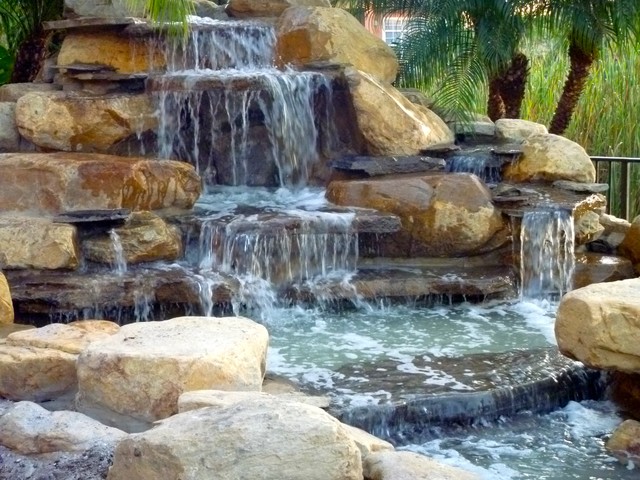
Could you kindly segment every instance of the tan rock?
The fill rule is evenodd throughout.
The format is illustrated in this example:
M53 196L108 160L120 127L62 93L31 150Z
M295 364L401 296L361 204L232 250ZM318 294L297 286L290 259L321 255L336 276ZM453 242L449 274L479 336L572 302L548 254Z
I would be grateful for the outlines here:
M43 148L66 151L106 152L117 143L128 138L156 128L157 120L154 107L149 96L145 94L117 94L94 96L73 92L42 92L25 94L16 102L16 124L21 135L36 145Z
M225 408L206 408L178 414L161 422L155 428L140 434L131 435L118 444L107 480L150 480L160 478L168 480L195 480L214 476L218 480L234 480L239 478L293 480L363 480L360 452L353 441L345 431L341 423L322 410L311 406L269 398L259 398L252 400L242 401Z
M586 183L595 183L595 168L589 156L580 145L564 137L552 134L538 134L529 136L523 143L523 152L519 160L505 168L503 177L505 181L525 182L530 181L545 181L552 182L558 180L567 180Z
M92 342L104 339L116 333L120 328L116 323L102 320L94 320L71 324L54 323L34 330L27 330L10 334L6 340L7 345L27 347L49 348L72 354L78 354Z
M172 261L180 257L182 253L182 245L181 234L177 228L169 225L160 217L150 212L135 212L129 218L124 226L114 229L119 238L122 248L122 254L127 264L164 260ZM91 237L83 242L83 251L87 259L95 262L111 264L115 263L117 256L111 236L106 234L101 236Z
M14 401L23 400L41 401L53 399L71 391L76 387L77 381L75 363L78 356L52 349L48 349L0 344L0 396Z
M356 444L361 453L363 459L372 453L383 451L391 451L395 450L392 444L372 435L365 431L355 427L343 423L343 428Z
M201 182L193 167L185 162L93 154L67 153L48 153L0 154L0 208L6 211L29 211L37 213L58 213L78 210L127 208L135 211L174 208L190 209L201 193ZM33 185L38 185L38 193L34 196Z
M500 119L495 122L495 135L498 140L502 140L510 142L520 142L525 140L534 135L544 135L548 134L547 128L541 124L525 120L517 119Z
M631 225L627 220L615 217L614 215L602 214L598 222L604 227L604 231L599 240L605 243L609 248L614 249L618 248L623 241L628 232Z
M19 269L31 268L36 269L74 269L78 267L80 258L77 243L77 232L75 227L71 225L53 223L49 220L30 217L0 217L0 257L4 258L4 268ZM15 185L5 187L5 181L10 179L0 173L0 203L6 210L12 207L3 202L5 195L10 195L14 190ZM36 183L23 185L25 193ZM20 202L23 196L8 200L12 202ZM0 172L4 170L0 159ZM31 198L38 197L31 192ZM47 192L39 192L45 197Z
M11 83L0 86L0 102L12 102L14 103L25 94L35 92L45 92L60 91L63 87L60 85L49 83Z
M14 312L11 294L9 286L5 276L1 271L0 273L0 325L8 324L12 324L14 320Z
M398 69L398 62L394 52L386 43L365 29L362 24L349 13L338 8L295 6L286 10L279 19L277 30L277 49L276 56L284 64L300 66L314 62L327 62L352 65L357 69L367 73L384 82L390 83L395 80Z
M267 17L278 17L288 8L294 6L323 7L331 7L329 0L278 0L274 1L258 0L230 0L227 5L225 10L230 16L238 18Z
M124 0L64 0L65 12L68 17L84 16L93 17L117 17L142 16L143 11L130 9L128 3Z
M15 103L9 102L0 102L0 152L11 152L18 151L20 147L20 135L19 135L15 120Z
M351 69L347 71L358 128L365 142L368 155L414 155L429 146L454 143L453 133L439 117L427 108L414 104L408 100L394 88L376 81L371 75Z
M372 453L363 459L363 465L364 477L368 480L478 480L479 476L464 470L442 464L433 459L412 452L402 451L383 451Z
M582 245L598 239L603 233L605 229L599 222L600 217L600 213L592 211L586 211L579 216L574 216L574 224L576 245Z
M640 216L638 216L632 222L627 230L622 242L621 243L618 248L620 253L630 259L639 273L640 271Z
M634 270L632 263L627 259L623 257L592 252L576 252L575 257L575 269L572 284L573 288L581 288L594 283L610 282L635 278L637 276Z
M62 452L83 451L98 443L114 443L126 436L125 432L106 426L80 413L69 411L63 411L51 412L32 402L23 401L10 406L0 417L0 444L14 451L25 455L55 452Z
M402 233L412 241L420 244L425 256L460 256L479 253L491 242L495 234L504 228L504 221L500 212L492 205L490 193L486 187L476 176L468 174L434 174L417 177L352 181L335 181L329 185L326 193L327 199L338 205L371 208L387 213L392 213L400 217L402 225L402 232L393 235L400 240ZM415 247L407 245L406 252Z
M640 279L633 279L592 285L569 292L563 298L559 306L556 318L555 331L559 347L562 353L595 368L618 370L631 373L640 371L640 292Z
M290 392L273 395L268 393L256 391L239 391L203 390L196 390L182 393L178 399L178 412L183 412L208 407L212 407L223 408L244 400L262 397L277 397L283 400L302 403L315 406L319 408L324 408L328 407L328 399L325 397L319 397L307 395L300 392Z
M142 73L163 70L166 64L164 55L158 43L146 38L124 36L115 32L103 31L94 31L83 33L75 32L67 34L64 38L57 60L59 67L77 64L86 64L103 66L113 70L117 73L124 74Z
M623 463L633 462L635 464L640 463L640 422L629 419L620 424L613 433L605 445L606 449Z
M130 419L147 422L164 418L178 412L178 397L185 391L212 389L222 390L259 391L264 373L268 340L268 333L263 326L242 317L217 318L199 317L182 317L160 322L135 323L123 326L118 333L105 340L92 343L80 354L77 364L79 383L78 410L85 412L104 412L103 418L113 423Z

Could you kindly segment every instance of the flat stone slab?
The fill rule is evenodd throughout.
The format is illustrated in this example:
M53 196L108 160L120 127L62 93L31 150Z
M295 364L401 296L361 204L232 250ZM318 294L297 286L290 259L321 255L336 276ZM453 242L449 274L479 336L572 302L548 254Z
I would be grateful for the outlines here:
M442 171L445 167L445 161L442 159L423 156L389 156L379 157L357 156L348 156L334 161L332 165L334 169L345 171L375 176L434 171Z
M524 411L544 413L563 407L570 401L600 398L605 388L599 373L563 356L554 348L489 354L473 354L458 358L417 356L411 362L422 371L431 371L434 376L445 380L429 383L424 383L424 376L403 372L394 362L358 365L358 376L362 377L364 371L369 382L348 382L344 386L339 382L332 388L365 389L369 392L384 390L394 392L392 400L365 407L344 407L333 412L342 421L368 431L381 438L406 440L430 427L460 425L470 425L479 418L494 420L504 416L512 416ZM353 373L348 365L341 370L347 380Z
M132 17L123 17L119 18L115 17L82 17L78 18L43 22L43 26L44 30L68 30L72 29L89 30L95 30L96 27L121 28L130 25L146 23L144 20Z

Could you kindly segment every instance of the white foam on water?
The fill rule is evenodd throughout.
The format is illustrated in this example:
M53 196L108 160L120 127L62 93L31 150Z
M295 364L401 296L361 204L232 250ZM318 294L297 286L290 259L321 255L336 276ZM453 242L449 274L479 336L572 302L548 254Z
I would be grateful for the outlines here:
M609 434L622 422L622 418L616 414L612 413L615 409L614 405L608 402L601 405L599 409L593 408L592 404L586 403L580 403L572 401L555 415L564 414L572 436L578 439L588 437L601 437Z

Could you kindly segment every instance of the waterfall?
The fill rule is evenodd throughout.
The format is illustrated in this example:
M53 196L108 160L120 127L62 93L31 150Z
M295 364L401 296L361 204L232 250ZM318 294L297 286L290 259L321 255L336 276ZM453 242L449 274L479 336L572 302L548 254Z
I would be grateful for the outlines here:
M167 55L169 74L149 80L149 86L155 93L159 111L158 143L159 155L164 158L178 158L193 164L208 186L219 184L233 185L296 186L306 184L311 166L319 159L319 129L328 121L329 109L316 108L317 98L331 93L331 83L325 75L313 72L280 71L274 67L275 35L273 27L255 22L239 21L209 21L196 26L185 46L176 41Z
M477 150L453 155L447 160L446 169L449 172L462 172L474 174L488 184L498 184L501 180L501 163L494 157L490 151L482 150Z
M113 268L117 276L123 276L127 271L127 264L120 236L118 234L113 228L110 231L111 246L114 254Z
M574 252L574 228L572 211L567 210L541 210L525 212L522 221L520 233L520 261L521 295L526 298L536 298L560 295L572 289L572 281L575 263Z

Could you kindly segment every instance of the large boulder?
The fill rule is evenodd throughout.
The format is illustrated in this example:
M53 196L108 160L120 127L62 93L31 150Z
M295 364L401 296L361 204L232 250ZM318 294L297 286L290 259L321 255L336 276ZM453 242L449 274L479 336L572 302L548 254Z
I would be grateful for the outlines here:
M31 217L15 217L5 216L0 218L0 255L5 268L10 269L76 269L80 263L80 256L77 239L77 229L71 225L54 223L50 220ZM2 159L0 162L0 208L10 209L14 206L13 202L23 202L23 206L30 207L28 199L46 198L47 191L33 192L33 186L39 183L24 183L21 189L15 189L16 185L7 185L5 182L14 176L3 172ZM5 200L5 195L13 194L20 193L18 197Z
M139 430L146 427L145 423L168 417L178 412L178 398L184 392L192 390L214 389L219 390L260 390L265 369L268 334L263 326L242 317L217 318L201 317L181 317L166 321L130 324L122 327L120 332L106 340L92 343L81 353L77 363L79 384L78 409L108 424L119 426L126 430Z
M290 392L278 393L274 395L261 391L233 391L211 390L195 390L182 393L178 400L178 410L180 413L205 407L225 407L247 399L276 396L281 399L303 403L321 408L326 408L330 405L326 397L306 395L301 392Z
M119 328L115 323L104 321L84 321L69 325L59 324L51 324L41 328L18 331L8 335L5 342L0 345L0 397L16 400L29 400L38 401L54 399L74 391L77 385L76 364L78 353L93 341L106 338L115 332Z
M542 124L520 119L500 119L495 122L495 135L498 140L509 142L521 142L534 135L544 135L548 134L547 128Z
M201 193L201 182L193 167L185 162L129 157L124 157L96 154L64 153L48 153L0 154L0 206L3 210L53 214L78 210L97 210L126 208L132 210L151 210L169 208L190 209ZM34 185L39 187L34 192Z
M21 135L41 148L65 151L106 152L118 143L127 139L155 129L157 125L157 118L154 107L149 96L144 94L116 94L96 96L73 92L33 92L20 97L16 104L16 124Z
M559 347L562 353L593 368L612 369L631 373L640 371L640 292L640 278L592 285L566 293L559 306L556 318L555 331Z
M194 480L214 477L218 480L252 479L307 480L363 480L360 452L340 422L322 410L312 406L269 398L257 398L238 402L224 408L206 408L178 414L161 422L154 428L143 433L131 435L117 445L112 467L107 480L153 480L159 478L170 480Z
M230 0L225 9L228 14L233 17L240 18L267 17L278 17L288 8L294 6L323 7L331 7L329 0L278 0L274 1L256 0Z
M178 259L182 252L182 241L180 232L176 227L168 225L163 219L151 212L134 212L127 220L124 226L113 229L120 241L123 260L128 264L165 260L172 261ZM112 264L116 263L118 253L114 250L114 242L112 236L104 234L86 239L83 243L83 252L86 259L100 263Z
M402 231L392 236L401 242L404 236L410 244L404 247L405 253L419 248L410 242L420 245L419 250L426 256L463 256L484 252L496 234L506 227L500 211L493 206L489 189L473 174L433 174L424 176L387 179L371 179L355 181L334 181L328 187L326 195L328 200L338 205L371 208L387 213L392 213L400 217L402 225Z
M78 32L70 33L65 36L57 58L58 67L71 66L75 64L88 64L102 67L120 74L146 73L156 70L163 70L166 65L165 56L158 44L144 38L128 37L115 32L103 31L104 32Z
M352 69L347 69L346 73L355 111L357 127L365 142L366 154L379 156L392 155L416 155L429 146L454 143L454 134L437 115L425 107L413 103L393 87L377 81L372 75Z
M606 214L602 214L598 222L603 226L604 230L599 240L603 245L611 251L615 251L623 242L630 228L630 224L627 220Z
M383 451L373 453L364 458L363 465L364 477L368 480L479 480L478 476L464 470L442 464L430 458L412 452L402 451L398 452L392 451Z
M633 220L633 222L626 228L626 232L622 241L618 247L619 252L631 260L637 272L640 272L640 215Z
M590 158L584 149L576 143L562 136L551 134L537 134L527 137L523 144L521 157L515 162L506 167L503 176L504 180L520 182L533 181L543 181L552 182L558 180L567 180L585 183L595 183L595 168Z
M126 436L125 432L104 425L78 412L66 411L51 412L32 402L23 401L10 406L4 413L0 414L0 444L16 452L26 455L65 451L66 452L83 451L98 443L115 443Z
M380 80L387 83L394 81L398 70L398 62L394 52L386 43L365 29L362 24L349 13L338 8L296 6L288 9L280 17L277 28L277 56L283 64L290 64L300 66L315 62L327 62L341 64L351 64L357 69L367 73Z
M8 283L4 275L0 270L0 325L7 324L12 324L14 320L14 312L11 295L10 289Z
M0 102L0 152L7 152L18 151L20 146L20 135L19 135L15 120L15 103L9 102Z

